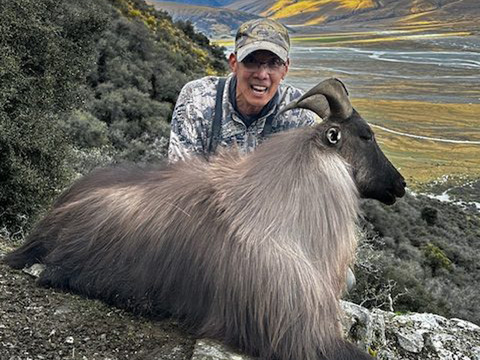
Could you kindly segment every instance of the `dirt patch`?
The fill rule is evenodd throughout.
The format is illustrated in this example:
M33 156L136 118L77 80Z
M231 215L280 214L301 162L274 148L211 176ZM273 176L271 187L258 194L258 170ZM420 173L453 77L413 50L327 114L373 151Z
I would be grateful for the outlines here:
M191 358L194 344L194 339L180 328L176 321L170 319L157 321L135 316L125 311L110 307L97 300L86 299L76 295L55 290L37 287L33 277L20 271L15 271L0 262L0 360L55 359L165 359L182 360ZM6 246L0 246L0 258L2 250Z

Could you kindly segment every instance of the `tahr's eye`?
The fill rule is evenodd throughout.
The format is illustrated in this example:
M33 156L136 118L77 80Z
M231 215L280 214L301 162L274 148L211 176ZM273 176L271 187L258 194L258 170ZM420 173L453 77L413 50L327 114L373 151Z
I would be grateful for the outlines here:
M332 127L327 130L326 135L327 139L330 143L334 145L338 143L340 141L341 137L341 133L340 129L336 127Z

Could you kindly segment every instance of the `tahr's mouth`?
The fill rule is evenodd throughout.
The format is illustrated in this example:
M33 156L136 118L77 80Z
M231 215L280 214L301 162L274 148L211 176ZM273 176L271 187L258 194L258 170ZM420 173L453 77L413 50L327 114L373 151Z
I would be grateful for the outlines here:
M396 197L393 193L387 191L382 199L379 199L381 202L387 205L393 205L396 201L397 198Z

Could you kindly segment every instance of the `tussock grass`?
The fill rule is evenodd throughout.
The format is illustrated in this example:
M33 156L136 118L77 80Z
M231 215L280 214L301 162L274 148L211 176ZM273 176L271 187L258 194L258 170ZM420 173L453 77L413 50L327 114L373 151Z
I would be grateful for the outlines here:
M416 101L353 99L354 106L359 110L363 117L372 123L380 125L393 130L418 135L438 138L476 141L480 140L479 122L480 104L439 104ZM381 147L406 178L411 188L420 188L427 183L440 178L446 174L455 177L463 177L478 178L480 174L480 145L472 144L454 144L406 137L389 133L380 129L375 129L377 140Z

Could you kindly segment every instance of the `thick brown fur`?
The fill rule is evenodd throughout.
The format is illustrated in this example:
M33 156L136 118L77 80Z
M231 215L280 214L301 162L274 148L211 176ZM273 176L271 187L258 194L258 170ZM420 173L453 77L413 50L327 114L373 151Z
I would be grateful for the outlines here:
M64 193L49 213L32 232L25 245L5 258L5 262L16 268L40 262L48 267L39 280L41 284L66 289L153 316L167 312L184 320L198 335L217 338L261 359L295 360L326 359L367 359L371 358L341 339L339 298L344 288L346 270L353 260L356 245L355 222L357 211L357 190L348 165L340 156L323 145L319 126L289 132L274 137L252 154L242 157L233 152L222 153L210 162L194 159L157 169L114 168L97 171L80 180Z

